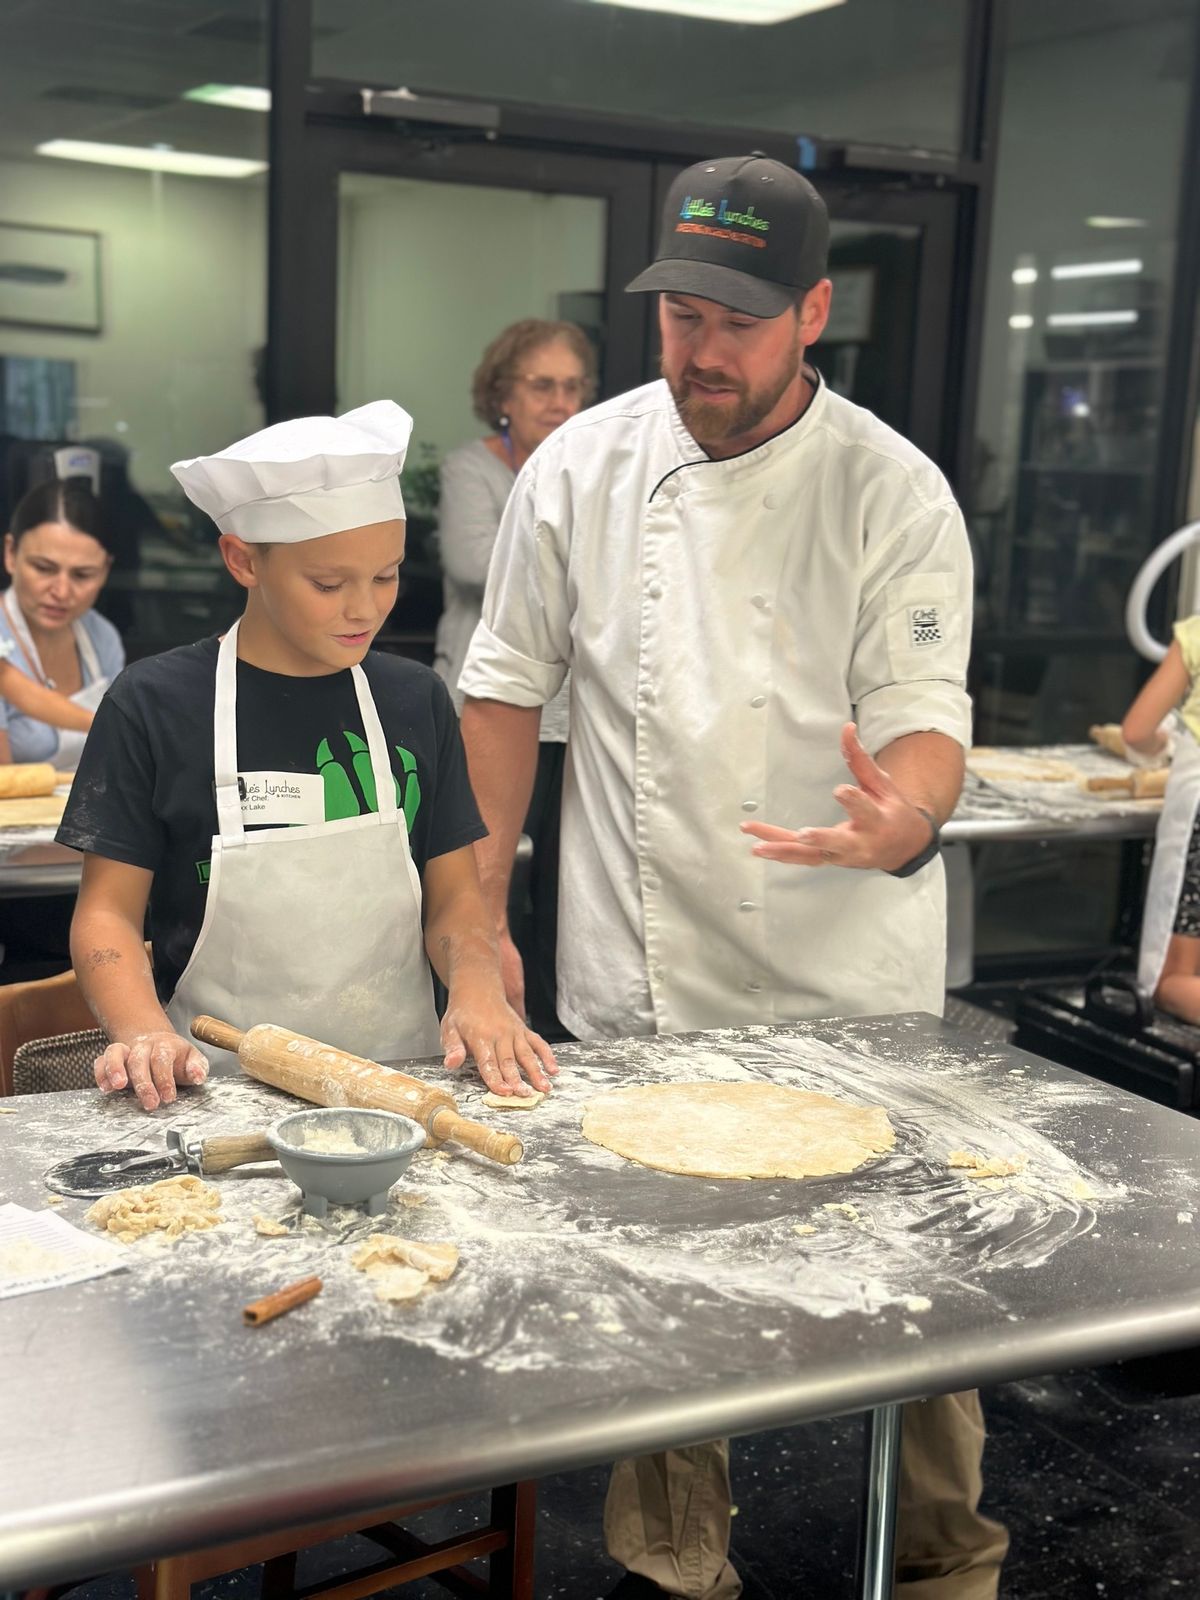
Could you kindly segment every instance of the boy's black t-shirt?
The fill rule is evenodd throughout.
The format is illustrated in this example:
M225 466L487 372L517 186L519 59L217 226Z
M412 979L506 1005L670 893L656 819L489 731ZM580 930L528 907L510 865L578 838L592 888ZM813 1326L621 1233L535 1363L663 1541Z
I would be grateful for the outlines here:
M212 838L217 829L214 783L213 732L218 641L215 637L131 664L112 684L97 711L56 838L68 846L153 872L149 920L159 998L168 1001L195 945L204 916ZM293 678L237 662L237 748L239 772L320 773L327 821L376 809L365 735L350 670L317 677ZM362 663L381 720L408 828L411 853L420 874L429 860L466 845L486 834L470 786L456 715L446 686L429 668L404 658L371 652Z

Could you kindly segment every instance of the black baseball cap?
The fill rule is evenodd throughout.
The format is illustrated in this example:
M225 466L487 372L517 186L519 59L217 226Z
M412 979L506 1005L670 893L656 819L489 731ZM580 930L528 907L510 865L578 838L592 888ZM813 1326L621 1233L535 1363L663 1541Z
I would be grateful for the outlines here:
M708 299L750 316L769 318L783 314L799 295L826 275L829 229L826 206L814 187L799 172L757 153L748 156L716 159L690 166L673 181L664 208L656 261L627 285L627 292L666 291Z

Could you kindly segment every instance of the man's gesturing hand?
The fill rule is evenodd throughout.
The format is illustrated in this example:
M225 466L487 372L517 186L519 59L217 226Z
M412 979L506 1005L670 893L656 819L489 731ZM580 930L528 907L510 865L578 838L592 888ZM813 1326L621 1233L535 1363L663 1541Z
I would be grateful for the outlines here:
M763 858L803 866L836 866L893 871L915 858L931 841L929 818L902 794L896 784L863 749L853 723L844 724L840 750L855 783L840 785L833 796L847 813L847 821L833 827L792 830L765 823L742 822L742 831L758 839L752 853Z

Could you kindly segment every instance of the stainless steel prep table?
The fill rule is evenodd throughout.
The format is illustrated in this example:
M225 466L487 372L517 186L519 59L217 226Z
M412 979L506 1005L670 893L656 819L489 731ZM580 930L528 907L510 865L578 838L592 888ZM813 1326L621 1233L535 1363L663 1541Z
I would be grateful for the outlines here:
M558 1472L632 1453L872 1408L886 1424L900 1400L1200 1341L1200 1236L1192 1222L1200 1123L1017 1051L962 1035L934 1018L915 1015L563 1047L560 1088L536 1113L508 1114L528 1144L525 1162L509 1170L445 1152L421 1152L384 1219L348 1218L363 1234L381 1227L461 1246L458 1274L410 1306L379 1306L337 1236L313 1226L283 1241L258 1237L252 1214L282 1215L297 1194L282 1176L229 1174L219 1181L228 1222L164 1248L130 1247L130 1269L80 1285L0 1301L0 1454L6 1491L0 1510L0 1589L44 1583L361 1509ZM817 1180L722 1182L658 1174L591 1146L577 1133L582 1103L607 1085L702 1078L768 1080L886 1104L897 1129L897 1150L861 1174ZM58 1094L5 1102L0 1122L0 1198L39 1207L43 1168L64 1156L107 1145L156 1144L169 1124L212 1132L262 1126L296 1103L245 1079L219 1080L150 1120L123 1099ZM319 1298L260 1330L243 1327L239 1311L248 1300L316 1270L327 1284ZM953 1150L1028 1159L1020 1180L972 1178L946 1164ZM460 1091L460 1106L478 1111L479 1087ZM60 1213L76 1221L88 1202L67 1201Z
M1162 807L1160 800L1138 800L1109 793L1087 792L1068 782L1035 782L1016 779L983 779L968 769L963 789L953 815L942 829L942 838L949 843L978 843L1008 840L1040 840L1109 837L1118 839L1152 836ZM1062 763L1090 775L1128 774L1128 765L1093 744L1034 747L1005 747L996 751L997 758L1009 757Z

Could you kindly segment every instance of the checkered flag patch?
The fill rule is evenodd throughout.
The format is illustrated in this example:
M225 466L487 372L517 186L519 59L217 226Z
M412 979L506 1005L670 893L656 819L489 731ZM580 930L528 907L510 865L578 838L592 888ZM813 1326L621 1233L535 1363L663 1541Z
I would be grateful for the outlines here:
M910 641L913 648L921 648L943 643L943 635L939 607L930 605L909 608L908 616L909 620Z

